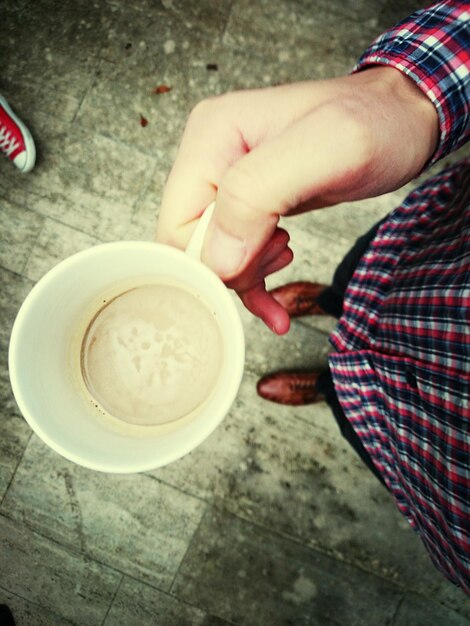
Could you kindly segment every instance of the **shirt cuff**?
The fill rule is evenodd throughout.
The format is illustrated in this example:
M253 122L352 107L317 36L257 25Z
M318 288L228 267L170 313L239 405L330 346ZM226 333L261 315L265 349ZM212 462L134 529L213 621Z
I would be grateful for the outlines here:
M470 37L468 23L470 15L468 10L469 2L441 2L434 6L414 14L376 39L360 58L353 72L357 72L374 65L393 67L408 76L429 99L435 107L438 115L440 134L437 148L428 165L432 164L463 145L470 138L470 56L468 50Z

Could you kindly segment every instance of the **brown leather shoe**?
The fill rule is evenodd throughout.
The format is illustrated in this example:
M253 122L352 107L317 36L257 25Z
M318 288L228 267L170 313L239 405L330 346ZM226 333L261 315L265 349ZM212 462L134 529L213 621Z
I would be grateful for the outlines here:
M308 315L328 315L318 304L317 300L319 296L327 287L327 285L303 281L299 281L286 284L275 289L270 292L278 303L289 313L290 317L298 317Z
M321 372L288 372L283 371L269 374L260 379L257 384L257 392L264 399L281 404L298 406L299 405L312 404L324 400L324 396L316 390L317 379Z

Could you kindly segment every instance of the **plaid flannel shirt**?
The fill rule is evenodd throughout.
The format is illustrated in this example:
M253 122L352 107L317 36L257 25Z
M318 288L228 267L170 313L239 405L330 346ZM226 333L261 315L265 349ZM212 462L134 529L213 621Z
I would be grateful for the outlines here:
M330 339L335 351L330 357L330 365L337 394L343 410L384 479L400 510L419 534L436 566L454 583L470 594L470 159L465 159L422 184L383 223L369 249L361 260L347 289L343 315ZM379 37L360 58L356 71L374 64L388 65L406 73L433 102L439 115L440 141L432 163L461 146L470 136L470 2L444 1L416 13Z

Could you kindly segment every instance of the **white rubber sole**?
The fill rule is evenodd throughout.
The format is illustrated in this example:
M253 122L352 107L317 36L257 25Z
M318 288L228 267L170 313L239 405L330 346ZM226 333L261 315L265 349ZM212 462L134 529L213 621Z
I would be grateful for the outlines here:
M35 164L36 156L36 150L33 138L29 130L13 111L4 97L0 95L0 103L15 122L22 132L26 149L25 153L20 153L26 155L26 159L23 165L19 165L14 158L13 162L18 169L23 173L26 173L32 170Z

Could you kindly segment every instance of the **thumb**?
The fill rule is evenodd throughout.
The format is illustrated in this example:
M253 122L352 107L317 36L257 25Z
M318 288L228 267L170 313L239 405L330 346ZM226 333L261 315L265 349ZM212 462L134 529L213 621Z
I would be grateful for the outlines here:
M273 168L278 168L277 154L263 148L257 148L240 159L228 169L221 180L218 188L215 211L207 232L202 254L202 260L223 279L229 279L241 273L264 247L274 234L284 205L282 198L285 193L281 190L274 191L272 182Z
M202 253L202 260L224 280L228 280L240 274L249 265L251 261L270 239L276 230L276 226L279 220L279 216L266 213L241 197L237 198L231 196L229 200L224 194L219 192L213 217L207 231Z
M240 274L263 249L274 234L281 215L287 215L289 211L326 190L332 184L332 174L338 167L337 147L340 138L332 136L336 132L320 109L296 121L277 136L261 144L235 162L225 173L219 183L214 215L208 230L202 254L202 260L226 281Z

